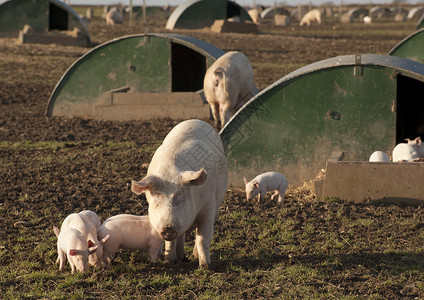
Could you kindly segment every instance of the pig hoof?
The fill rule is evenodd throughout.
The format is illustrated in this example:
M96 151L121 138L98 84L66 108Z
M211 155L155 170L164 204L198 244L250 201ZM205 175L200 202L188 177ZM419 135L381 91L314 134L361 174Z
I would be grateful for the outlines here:
M210 265L208 264L203 264L205 265L200 265L199 268L203 270L212 271L212 269Z

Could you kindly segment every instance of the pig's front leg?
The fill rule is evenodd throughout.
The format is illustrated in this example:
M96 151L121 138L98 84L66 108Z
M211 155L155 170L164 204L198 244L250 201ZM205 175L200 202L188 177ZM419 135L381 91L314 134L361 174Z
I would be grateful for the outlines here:
M209 268L210 264L211 264L210 259L210 244L211 244L214 227L214 223L212 219L207 222L203 222L199 224L199 226L196 230L195 250L196 250L199 261L199 266L202 267Z
M165 241L165 245L164 258L166 263L175 263L177 262L176 247L177 240L172 240L174 241Z
M187 260L185 256L184 246L185 242L185 234L183 234L178 237L177 236L176 245L176 251L177 261L185 261Z
M259 195L260 195L259 198L259 202L264 202L266 195L266 191L261 191Z

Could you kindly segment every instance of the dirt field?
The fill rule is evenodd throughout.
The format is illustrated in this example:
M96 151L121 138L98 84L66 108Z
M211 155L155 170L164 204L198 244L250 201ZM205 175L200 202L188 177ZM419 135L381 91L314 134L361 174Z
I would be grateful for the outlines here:
M44 114L50 93L68 67L89 49L54 45L18 45L15 39L0 39L0 263L9 274L0 280L0 293L28 298L38 298L56 288L55 279L45 280L35 288L31 283L41 281L36 279L22 281L23 274L13 274L17 258L23 261L39 262L28 270L39 271L49 267L57 275L55 260L55 237L51 229L53 224L58 225L70 213L86 209L95 210L103 219L118 213L147 214L146 199L132 195L129 189L131 179L141 179L147 169L143 164L148 163L154 150L178 120L156 120L149 122L110 122L72 118L46 118ZM226 291L227 298L263 298L307 295L311 298L352 296L384 299L403 298L424 298L424 265L422 254L424 211L419 208L316 201L309 189L289 190L282 209L269 200L261 204L245 203L243 191L235 189L230 190L224 202L221 218L218 222L212 255L214 270L227 284L222 286ZM415 22L401 23L380 22L367 27L360 23L341 25L331 19L320 27L302 28L296 26L278 29L270 24L261 24L259 34L218 34L203 30L181 30L176 32L204 40L226 51L237 50L244 52L252 62L257 86L262 89L290 72L310 63L339 55L368 53L385 54L401 40L415 30ZM293 221L287 227L294 236L286 243L276 240L263 242L268 252L258 253L251 241L262 242L252 224L236 223L229 212L247 216L258 215L260 225L267 219L275 218L276 222ZM116 37L143 32L164 32L164 22L107 27L99 20L87 25L94 43L102 43ZM153 288L140 288L133 291L115 287L106 297L153 296L195 298L205 292L201 287L193 286L193 293L169 289L177 283L173 282ZM264 280L268 271L288 270L292 265L301 265L306 268L323 268L325 275L312 282L305 279L305 285L311 289L302 293L301 284L288 274L280 275L280 282L269 285ZM191 274L196 268L196 261L180 266L149 265L146 261L127 255L120 261L143 264L143 271ZM264 274L248 285L237 284L236 274L252 270L262 270ZM233 253L219 243L231 229L241 250ZM126 271L118 269L110 271L91 273L96 281L104 282ZM99 298L97 292L104 296L94 283L87 283L82 298ZM302 235L308 226L315 228L305 243L297 234ZM371 220L371 225L362 224L349 232L349 226L359 220ZM323 241L324 232L332 232L335 241ZM48 242L48 249L38 249L41 242ZM332 263L322 263L331 257ZM62 290L72 292L71 287Z

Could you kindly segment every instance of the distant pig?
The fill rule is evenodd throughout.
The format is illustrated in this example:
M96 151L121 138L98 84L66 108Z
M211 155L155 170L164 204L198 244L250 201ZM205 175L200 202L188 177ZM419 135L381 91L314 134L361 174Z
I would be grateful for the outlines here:
M184 249L185 233L196 229L196 237L193 255L198 258L200 267L210 267L210 248L215 222L218 217L218 211L227 190L228 180L227 164L221 139L213 127L201 120L187 120L176 125L166 137L161 145L154 154L146 175L141 181L132 181L131 190L136 194L145 193L149 206L148 213L151 224L165 242L165 260L170 263L185 259Z
M418 150L421 145L421 140L422 139L418 138L414 140L407 139L405 140L409 143L399 143L394 149L392 154L392 158L393 162L411 162L418 161L420 160L420 156L418 152Z
M208 69L204 78L204 91L205 97L210 106L216 127L221 129L228 122L232 115L238 111L248 100L258 92L254 82L253 70L249 60L243 53L236 51L231 51L218 58Z
M259 194L259 202L264 200L267 192L270 191L275 191L271 198L273 200L275 196L278 196L278 203L282 203L284 195L288 187L288 181L285 176L279 173L275 172L267 172L257 176L249 182L247 181L246 177L243 178L245 183L246 195L248 201L252 200L255 196Z
M60 231L58 227L53 226L54 233L58 237L57 248L58 254L57 263L59 263L59 270L62 271L67 258L69 263L71 267L71 272L74 273L75 269L81 272L85 272L87 269L88 259L89 255L91 255L96 252L98 246L94 246L88 247L87 241L85 237L81 232L74 228L66 228Z
M61 226L61 231L67 228L74 228L81 232L81 233L86 239L88 247L97 246L97 251L90 254L89 259L89 264L93 266L100 267L102 264L101 256L102 258L103 246L104 242L108 239L108 235L99 241L97 237L97 229L94 224L90 221L84 216L77 213L73 213L66 217Z
M99 240L109 235L109 238L103 247L103 254L102 259L104 265L110 266L111 260L111 256L119 249L133 249L148 250L152 261L157 261L162 252L162 247L163 241L155 229L152 228L148 216L139 216L126 214L122 214L111 217L102 224L98 230Z
M387 155L387 154L382 151L376 151L372 153L369 159L369 162L390 162L390 158Z

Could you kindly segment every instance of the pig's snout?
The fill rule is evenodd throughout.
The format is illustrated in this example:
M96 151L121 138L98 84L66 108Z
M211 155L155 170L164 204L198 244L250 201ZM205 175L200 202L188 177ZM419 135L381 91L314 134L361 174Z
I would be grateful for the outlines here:
M171 241L176 239L177 237L177 231L173 228L175 227L169 226L164 226L162 230L160 234L161 234L162 239L166 240L167 241Z

